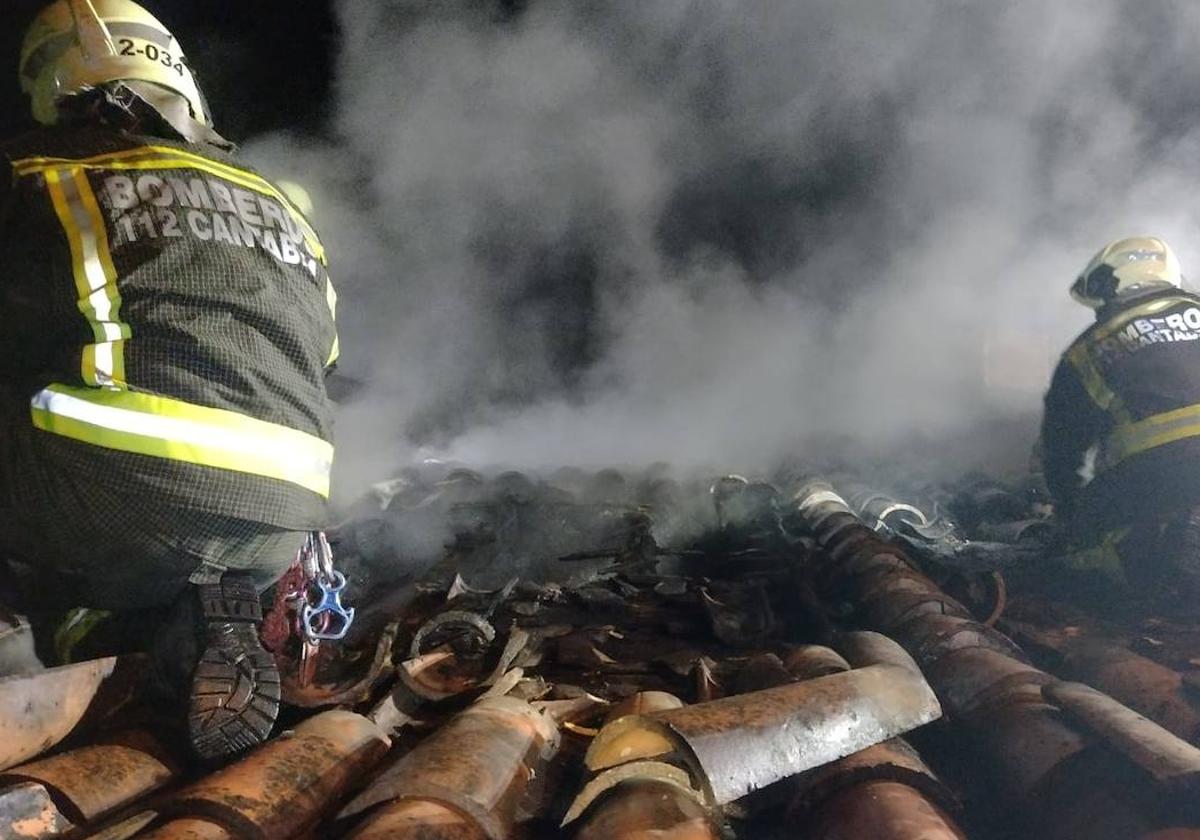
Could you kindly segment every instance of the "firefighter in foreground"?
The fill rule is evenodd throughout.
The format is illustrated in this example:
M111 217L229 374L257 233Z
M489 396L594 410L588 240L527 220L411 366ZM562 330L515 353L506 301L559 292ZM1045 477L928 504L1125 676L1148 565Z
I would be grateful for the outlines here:
M217 132L179 44L163 24L130 0L58 0L42 10L24 37L19 76L40 129L5 143L0 162L0 257L4 322L0 360L0 549L8 564L8 596L34 615L77 607L55 632L61 650L106 613L161 609L164 624L149 632L155 661L188 700L189 737L200 755L218 758L266 739L280 707L279 673L257 635L262 616L258 593L291 566L310 532L324 527L332 456L331 409L323 381L337 354L332 292L321 243L301 211L276 185L239 162Z
M1200 296L1184 291L1178 259L1162 239L1144 237L1118 240L1097 253L1071 287L1072 297L1096 311L1096 322L1073 342L1060 362L1045 400L1042 440L1046 480L1072 540L1067 565L1117 584L1117 590L1188 599L1200 593Z

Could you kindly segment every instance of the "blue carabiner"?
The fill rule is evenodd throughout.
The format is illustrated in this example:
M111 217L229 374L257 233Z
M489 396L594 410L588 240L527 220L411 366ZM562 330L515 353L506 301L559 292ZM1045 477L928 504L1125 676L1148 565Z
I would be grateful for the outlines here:
M306 639L311 642L330 641L340 641L345 637L354 620L355 608L346 608L342 605L340 592L346 587L347 582L344 574L334 569L332 583L327 582L323 576L318 575L315 583L321 593L321 599L315 607L306 601L302 610L302 621ZM341 626L333 631L326 630L329 618L341 619Z

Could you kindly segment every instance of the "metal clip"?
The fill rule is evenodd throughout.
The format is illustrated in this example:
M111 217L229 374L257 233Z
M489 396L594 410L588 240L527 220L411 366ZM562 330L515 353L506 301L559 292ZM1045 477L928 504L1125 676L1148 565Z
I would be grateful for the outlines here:
M306 539L304 546L300 549L298 556L298 561L306 581L310 581L316 578L317 569L316 560L312 547L312 537L311 533Z
M311 532L308 539L312 547L312 553L315 559L316 567L316 577L331 583L334 579L333 552L324 532Z
M315 584L320 593L320 600L315 606L307 602L303 605L301 616L305 638L310 642L327 641L338 641L344 638L353 622L356 608L346 608L342 605L340 592L346 587L346 579L344 574L332 569L332 575L328 580L321 576L317 577ZM334 629L329 629L332 622Z
M317 539L317 532L309 532L304 544L300 550L298 558L304 573L305 580L310 582L316 580L322 570L319 555L319 543Z

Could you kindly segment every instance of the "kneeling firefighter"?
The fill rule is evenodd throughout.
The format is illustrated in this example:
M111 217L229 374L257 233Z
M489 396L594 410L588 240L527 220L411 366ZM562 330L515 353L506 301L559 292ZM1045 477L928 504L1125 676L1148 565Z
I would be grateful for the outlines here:
M206 758L227 755L266 739L278 712L281 686L275 660L260 644L260 591L274 583L325 525L332 456L331 406L323 379L337 358L333 292L321 243L303 213L278 186L241 163L214 129L204 100L179 44L163 24L131 0L56 0L37 15L24 40L19 74L40 128L0 145L0 286L5 324L0 336L0 548L8 567L5 596L31 615L69 615L50 634L61 652L106 613L141 612L165 623L140 630L168 684L189 697L188 729L193 747Z
M1045 400L1042 440L1045 477L1073 541L1067 564L1145 593L1191 597L1200 592L1200 296L1183 290L1179 262L1169 246L1159 238L1141 237L1115 241L1096 254L1070 289L1073 297L1096 311L1096 321L1073 342L1058 365Z

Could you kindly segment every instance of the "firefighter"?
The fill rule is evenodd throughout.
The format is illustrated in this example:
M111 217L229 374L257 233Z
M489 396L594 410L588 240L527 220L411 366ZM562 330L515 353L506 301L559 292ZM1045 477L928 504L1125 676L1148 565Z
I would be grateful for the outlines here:
M1095 255L1071 288L1072 297L1096 311L1096 321L1073 342L1058 365L1045 400L1042 440L1045 478L1071 539L1066 565L1117 585L1107 590L1186 595L1200 591L1200 297L1183 289L1179 261L1163 239L1139 236L1112 242Z
M40 128L3 144L0 156L0 313L0 549L11 569L6 584L31 615L73 608L52 639L62 652L107 614L160 609L166 623L150 642L158 667L177 680L193 747L204 757L225 756L266 739L278 713L280 689L276 663L259 643L260 593L292 565L308 534L325 526L333 445L325 375L337 359L334 302L323 246L304 214L279 187L240 161L218 132L180 44L160 21L131 0L57 0L42 10L24 36L19 77Z

